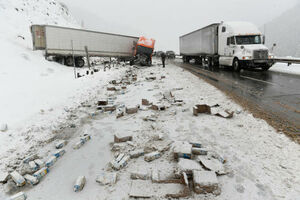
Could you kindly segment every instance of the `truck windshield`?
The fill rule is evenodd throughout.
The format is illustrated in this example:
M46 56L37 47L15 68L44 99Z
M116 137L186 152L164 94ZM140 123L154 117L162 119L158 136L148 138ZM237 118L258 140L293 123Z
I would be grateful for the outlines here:
M261 36L259 35L255 35L253 36L236 36L236 43L239 45L244 45L257 44L261 44Z

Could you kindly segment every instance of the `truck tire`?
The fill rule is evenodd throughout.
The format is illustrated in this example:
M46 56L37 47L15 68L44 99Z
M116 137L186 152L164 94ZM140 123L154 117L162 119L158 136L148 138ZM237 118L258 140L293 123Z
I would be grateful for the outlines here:
M74 65L74 61L72 56L69 56L64 58L65 62L64 62L66 66L73 66Z
M262 71L267 71L271 68L269 67L271 66L267 65L262 67Z
M130 66L133 66L134 64L134 60L130 60Z
M241 68L239 60L238 60L236 57L233 61L232 67L235 72L240 72Z
M75 60L75 66L81 68L84 66L85 62L82 57L77 57Z

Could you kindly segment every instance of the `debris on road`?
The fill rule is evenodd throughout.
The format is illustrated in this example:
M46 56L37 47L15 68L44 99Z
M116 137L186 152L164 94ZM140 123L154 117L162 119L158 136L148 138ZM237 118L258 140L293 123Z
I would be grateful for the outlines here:
M179 157L179 161L177 165L178 165L176 174L181 175L179 174L186 173L190 178L192 175L193 170L199 170L199 171L203 170L201 166L197 161L188 159L180 158Z
M142 180L146 180L150 179L150 176L148 171L144 168L141 167L131 172L130 175L131 179L135 179L134 180L138 179Z
M194 170L193 173L194 191L199 194L203 194L212 193L216 195L218 195L221 193L221 189L220 189L218 180L215 173L214 172L206 171L200 171Z
M57 141L55 145L56 149L60 149L67 145L67 141L65 140L61 140Z
M23 176L22 176L16 171L15 171L10 174L10 175L12 179L16 184L18 187L21 187L25 185L26 183L26 182Z
M85 143L91 139L91 136L87 134L85 135L82 137L81 137L79 142L75 143L75 145L73 145L73 149L80 149Z
M101 99L103 100L99 100L97 104L99 105L97 106L104 106L108 105L108 100L106 99Z
M56 151L53 155L57 158L58 158L62 157L65 153L66 151L63 149Z
M38 159L34 160L34 162L38 165L39 169L44 167L45 165L45 164L42 160Z
M6 183L8 180L10 176L8 172L0 172L0 183Z
M132 151L129 153L131 159L132 158L137 158L144 155L144 150L140 149L142 150L138 150Z
M85 176L79 176L76 180L74 187L74 192L78 192L82 191L85 185L86 181L86 180Z
M116 183L117 181L118 174L117 173L113 173L103 172L101 174L97 176L96 181L98 183L101 185L112 185Z
M187 142L184 142L178 141L173 143L173 149L174 157L175 159L182 158L191 159L192 155L192 145Z
M57 161L57 157L55 156L51 156L46 162L45 166L49 168L49 167L53 166L56 161Z
M147 106L151 105L151 103L146 99L142 99L142 105Z
M207 155L208 151L204 149L193 147L192 149L192 153L196 155Z
M133 138L132 135L125 135L121 136L121 134L115 134L114 137L114 142L117 143L121 143L129 141L132 141Z
M120 170L120 169L125 167L127 165L129 160L130 160L130 156L124 154L120 154L117 158L112 161L111 162L111 167L112 165L113 169L118 170Z
M45 167L41 169L33 174L34 178L35 177L40 181L42 178L43 177L49 173L49 171L48 167Z
M6 132L8 129L8 125L6 124L1 124L0 127L0 131L2 132Z
M10 197L8 200L26 200L27 199L27 195L23 192L20 192Z
M24 177L27 183L31 185L35 185L39 183L39 182L38 178L28 174L27 173Z
M139 104L138 106L132 107L126 107L125 111L127 115L128 114L133 114L137 113L139 109Z
M201 104L203 105L195 105L193 108L193 114L194 116L198 116L199 113L203 113L210 114L224 118L232 118L234 113L227 110L223 111L219 111L211 108L215 108L220 106L217 104L211 106L206 104Z
M98 106L97 108L98 110L102 110L104 112L112 112L116 110L116 106L114 105L108 105L104 106Z
M189 142L192 146L193 147L198 148L202 148L202 144L198 142Z
M34 161L30 161L29 164L30 169L34 172L38 170L39 168L39 167Z
M29 156L23 160L23 164L24 163L28 164L29 162L34 160L37 159L38 159L38 155L36 154L32 154L34 155Z
M154 151L156 152L149 153L144 156L144 160L148 162L150 162L157 159L161 157L161 153L157 151Z

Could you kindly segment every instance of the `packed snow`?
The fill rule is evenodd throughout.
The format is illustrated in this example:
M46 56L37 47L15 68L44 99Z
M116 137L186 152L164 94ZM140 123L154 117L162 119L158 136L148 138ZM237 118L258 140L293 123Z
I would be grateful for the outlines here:
M298 75L300 75L300 64L293 64L289 65L284 63L276 63L275 65L270 68L270 71L278 72L283 73Z
M75 80L73 69L45 60L42 52L32 52L32 42L29 27L33 24L49 24L79 28L78 23L71 17L66 6L52 0L0 0L0 22L6 26L0 29L1 56L2 60L0 68L0 90L1 94L0 105L0 179L5 172L24 170L23 160L29 155L36 154L45 162L55 150L55 143L61 139L67 139L66 154L58 160L38 185L21 187L10 192L24 191L30 199L52 200L63 199L127 199L131 189L130 173L138 169L148 172L159 169L165 176L172 175L177 168L177 162L173 160L171 149L163 149L175 141L197 141L202 143L207 150L217 152L226 159L226 175L217 177L222 190L220 196L192 194L189 199L279 199L296 200L300 195L300 178L297 173L300 169L300 147L282 134L277 132L263 120L254 118L252 114L240 107L219 90L193 75L170 63L163 69L156 60L153 67L143 68L120 65L105 71L102 66L97 66L101 71ZM110 186L102 186L94 180L102 172L113 171L108 164L118 154L111 147L115 134L128 134L132 134L134 140L120 147L124 152L147 148L156 148L163 152L161 157L151 162L145 162L143 157L129 160L128 165L119 171L117 183ZM123 116L117 120L115 112L102 112L97 109L96 102L103 98L110 98L111 102L122 108L135 106L145 99L155 103L161 102L166 91L170 91L183 103L173 105L165 101L166 111L155 111L141 105L136 114ZM226 119L213 115L201 114L193 116L192 107L199 103L220 104L220 109L234 111L234 118ZM123 79L129 70L137 75L137 80L130 83L127 88L120 91L106 91L110 81ZM76 178L85 175L87 182L82 192L74 193L73 188ZM72 148L83 134L91 134L91 139L78 149ZM8 184L0 184L0 200L13 195L5 192ZM169 185L159 189L158 195L174 188ZM276 64L271 70L282 70L284 65Z
M105 74L116 74L105 81L99 82L95 89L97 95L78 108L68 111L67 124L75 124L77 128L66 127L60 132L56 132L56 139L68 139L68 144L65 148L66 154L51 167L49 173L36 187L26 187L25 191L30 199L92 199L127 199L131 189L131 182L130 173L139 169L150 172L156 169L160 170L167 177L176 170L177 162L173 160L171 150L163 150L166 145L175 141L198 141L209 151L215 151L226 160L225 168L229 174L217 177L222 191L219 196L211 195L197 195L193 192L189 199L227 199L283 199L296 200L300 194L300 180L297 173L300 169L299 159L300 151L299 145L291 141L283 134L278 133L263 120L255 118L214 87L188 72L169 63L165 69L158 65L148 68L119 67L111 71L101 72ZM97 176L103 172L111 171L108 163L118 154L110 149L115 134L132 134L133 138L132 143L125 143L119 152L126 152L155 146L163 152L162 157L151 162L145 162L143 157L129 160L128 165L119 171L117 183L110 186L102 186L95 181ZM95 102L106 97L113 99L114 105L130 107L140 104L143 98L155 103L160 102L168 108L164 111L154 111L142 105L136 114L124 116L116 120L116 112L99 112L95 115L90 115L96 111ZM218 103L221 109L235 111L234 118L226 119L216 116L205 114L193 116L192 107L197 104L206 104L212 105ZM132 82L123 92L117 91L105 91L110 80L120 80L126 76L125 70L131 70L136 73L138 78L136 82ZM42 146L35 146L31 151L38 153L41 158L46 160L54 150L55 141L50 140ZM77 177L82 175L86 177L87 182L83 190L79 193L73 192L72 188ZM171 91L175 98L184 101L183 105L173 105L161 100L167 91ZM72 147L84 133L90 134L92 139L75 151ZM161 186L160 193L167 193L167 186ZM47 135L47 130L39 129L38 134ZM52 113L48 112L43 115L51 117ZM157 80L146 79L154 76ZM34 139L29 139L30 143L34 143ZM149 118L153 120L144 121Z

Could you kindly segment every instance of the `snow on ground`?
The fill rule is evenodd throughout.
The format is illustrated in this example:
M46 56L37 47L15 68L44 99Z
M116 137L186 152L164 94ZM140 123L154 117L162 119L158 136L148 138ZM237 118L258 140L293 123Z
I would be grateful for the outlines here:
M79 107L70 111L69 123L75 123L77 128L66 128L56 133L58 138L64 138L70 141L66 148L67 153L50 169L50 173L36 186L23 189L28 195L29 199L53 200L60 199L85 199L89 200L102 199L128 199L131 183L129 173L138 168L144 168L148 170L159 169L166 174L172 174L177 165L172 156L171 151L165 152L161 158L149 163L144 161L143 157L130 160L128 166L118 172L119 176L117 184L113 186L101 186L94 181L101 171L108 169L108 164L116 154L110 151L110 144L113 140L113 135L117 133L133 134L134 147L125 144L123 152L157 144L154 136L162 133L164 137L159 146L163 146L166 141L199 141L208 149L216 151L227 160L225 167L232 172L227 175L218 177L222 190L221 196L207 195L197 195L193 193L190 199L229 199L233 200L250 199L281 199L296 200L300 194L300 178L298 173L300 169L300 146L291 141L283 134L279 134L263 120L254 118L252 114L248 113L217 89L200 79L176 66L170 64L164 69L159 66L148 68L132 69L138 76L138 81L128 86L125 92L109 92L105 90L108 80L99 83L95 89L98 94L85 104L92 107ZM90 114L96 111L95 100L106 96L112 98L116 97L115 105L131 105L141 104L141 99L146 98L153 102L160 101L170 107L165 111L157 111L149 110L142 106L138 113L133 115L127 115L117 120L115 113L100 113L92 118ZM219 104L220 108L235 111L234 118L226 119L201 113L198 117L192 116L192 106L200 103ZM175 98L184 100L184 106L171 105L162 99L163 93L172 90ZM82 192L74 193L72 189L75 179L80 175L85 175L87 179L86 185ZM78 150L73 150L72 146L84 132L92 135L92 139ZM54 149L54 142L49 141L44 148L39 149L33 148L45 160ZM124 69L118 69L120 73L110 78L117 80L125 76ZM157 76L156 81L146 81L145 77ZM142 120L150 116L157 120L154 122ZM47 111L46 116L51 117L52 113ZM166 79L160 79L161 75L166 75ZM183 88L183 90L174 90L174 88ZM166 192L163 186L159 189Z
M283 63L277 63L269 69L271 70L269 71L272 71L284 73L300 75L300 64L293 64L289 66L287 64Z

